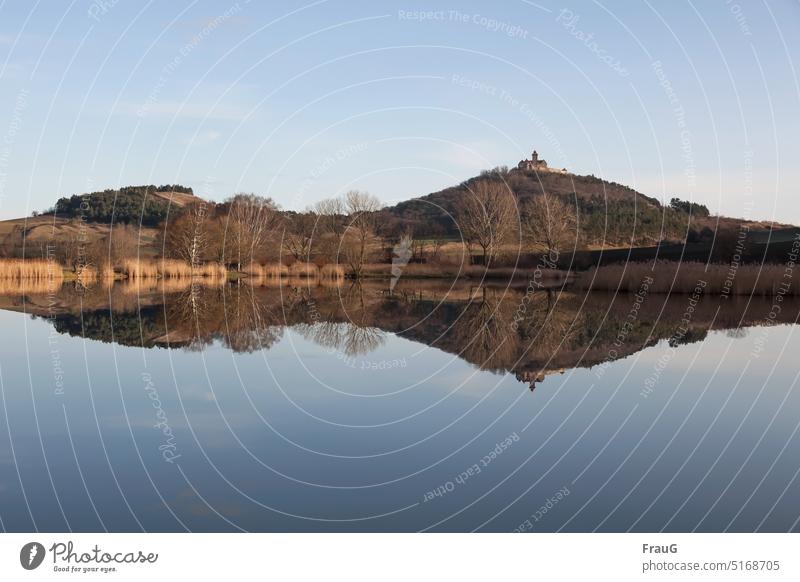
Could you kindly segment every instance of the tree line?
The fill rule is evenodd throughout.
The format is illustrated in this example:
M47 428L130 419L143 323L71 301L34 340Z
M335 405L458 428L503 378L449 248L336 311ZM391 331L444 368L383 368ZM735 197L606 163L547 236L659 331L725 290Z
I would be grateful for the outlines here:
M59 199L53 211L59 216L111 225L109 233L98 240L64 240L59 251L64 264L77 269L79 264L117 266L122 259L141 255L143 246L164 258L179 259L193 266L213 262L243 272L249 265L291 261L343 265L355 276L361 276L367 263L389 263L400 246L413 262L435 262L440 260L442 248L450 242L463 243L473 261L489 266L510 265L523 253L538 253L557 263L559 256L593 244L621 242L631 245L653 243L670 236L687 236L687 214L707 217L707 207L673 198L668 208L643 195L631 196L625 186L610 184L618 195L610 200L599 195L564 194L567 179L562 176L549 177L558 193L534 190L528 176L499 167L443 193L437 198L426 197L385 209L374 195L356 190L321 201L302 211L283 211L272 198L241 192L219 203L195 199L182 206L151 194L159 192L193 193L191 189L180 185L134 186ZM138 225L156 227L156 240L144 240ZM599 179L583 176L573 178L595 187Z

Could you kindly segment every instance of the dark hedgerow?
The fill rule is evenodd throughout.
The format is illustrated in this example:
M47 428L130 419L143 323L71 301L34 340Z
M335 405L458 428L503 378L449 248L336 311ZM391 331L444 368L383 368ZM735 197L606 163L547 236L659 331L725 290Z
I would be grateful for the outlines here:
M60 198L55 205L54 211L57 216L68 218L81 218L89 222L136 224L140 223L145 226L155 226L164 221L170 211L170 204L167 200L153 195L154 192L176 192L192 194L192 188L176 185L154 186L126 186L118 190L107 189L103 191ZM170 212L174 213L179 209L173 205Z

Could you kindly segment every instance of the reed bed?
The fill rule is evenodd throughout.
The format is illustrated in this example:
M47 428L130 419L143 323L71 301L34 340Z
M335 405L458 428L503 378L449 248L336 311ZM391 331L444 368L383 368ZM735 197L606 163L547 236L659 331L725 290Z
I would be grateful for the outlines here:
M287 278L275 277L266 277L260 274L252 274L246 278L242 279L243 282L254 287L279 287L287 284Z
M345 278L345 270L343 266L339 264L326 264L320 269L319 273L321 278L327 280L336 280Z
M254 287L266 287L273 288L282 287L299 288L303 287L308 288L314 287L335 288L340 288L344 286L345 282L345 278L328 278L296 277L274 277L253 276L242 279L245 283Z
M122 295L172 294L182 292L188 289L194 285L198 285L204 288L212 288L224 285L226 281L224 279L207 277L203 278L198 277L194 278L176 278L171 278L147 279L143 278L137 279L129 279L119 283L119 288Z
M183 261L171 259L156 260L126 259L123 263L123 272L128 279L188 279L197 278L220 279L225 280L227 276L227 271L224 266L216 263L208 263L195 267Z
M258 276L262 275L263 266L257 263L250 263L249 265L245 265L241 270L242 273L253 276Z
M157 279L159 274L157 265L155 261L136 259L124 259L122 266L122 270L126 278L131 280L136 279Z
M46 279L63 280L63 267L54 261L42 259L0 259L0 279L23 280L42 280Z
M87 287L97 282L98 276L98 271L96 267L90 266L83 266L76 274L76 281L85 287Z
M224 265L217 263L207 263L198 267L194 267L193 274L196 278L198 276L203 278L216 279L227 279L228 272Z
M261 265L256 263L252 263L243 269L244 273L257 278L267 278L278 279L289 276L289 269L286 265L279 263L269 263L265 265Z
M320 274L320 269L314 263L296 262L289 267L289 276L299 278L317 278Z
M582 272L577 276L576 285L584 290L606 291L637 292L643 288L643 283L647 283L647 293L693 293L700 283L705 283L704 292L719 294L772 296L778 293L779 286L790 281L785 275L787 269L781 264L752 264L740 265L736 268L726 264L707 264L698 262L659 261L654 264L651 262L608 265ZM782 295L798 295L798 284L788 286L788 290L782 290Z
M63 280L55 278L42 278L34 279L30 278L24 279L0 278L0 296L42 295L49 295L58 292L62 285Z
M127 279L119 283L118 288L123 295L144 295L157 292L161 285L163 288L164 282L158 279L148 278L135 278L131 279ZM166 284L183 287L191 285L190 281L171 280Z
M191 265L183 261L171 259L164 259L162 260L156 261L157 272L160 277L166 279L190 279L193 275L193 270Z
M112 283L116 278L116 273L113 267L110 263L106 263L101 266L98 273L100 278L105 282L111 281Z

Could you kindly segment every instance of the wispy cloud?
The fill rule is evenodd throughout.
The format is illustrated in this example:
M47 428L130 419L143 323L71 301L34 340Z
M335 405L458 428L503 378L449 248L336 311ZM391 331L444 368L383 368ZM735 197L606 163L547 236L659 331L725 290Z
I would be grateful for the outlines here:
M154 101L139 104L133 103L126 103L118 106L117 113L124 115L134 115L144 119L149 117L187 119L215 120L220 121L243 121L249 112L241 108L223 105L215 106L211 103L170 101Z
M203 146L208 145L216 141L222 136L221 132L213 130L208 130L206 131L202 131L197 134L187 138L183 141L188 145L193 146Z

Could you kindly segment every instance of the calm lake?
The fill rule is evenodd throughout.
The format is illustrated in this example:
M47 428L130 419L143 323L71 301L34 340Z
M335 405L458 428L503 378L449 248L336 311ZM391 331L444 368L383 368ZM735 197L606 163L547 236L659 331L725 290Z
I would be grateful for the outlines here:
M387 282L323 286L305 281L264 284L230 283L220 288L174 283L104 287L6 290L0 298L0 382L4 413L0 420L0 523L5 531L618 531L797 531L800 494L800 393L797 389L800 303L785 299L776 313L772 298L732 298L546 291L401 279L391 293Z

